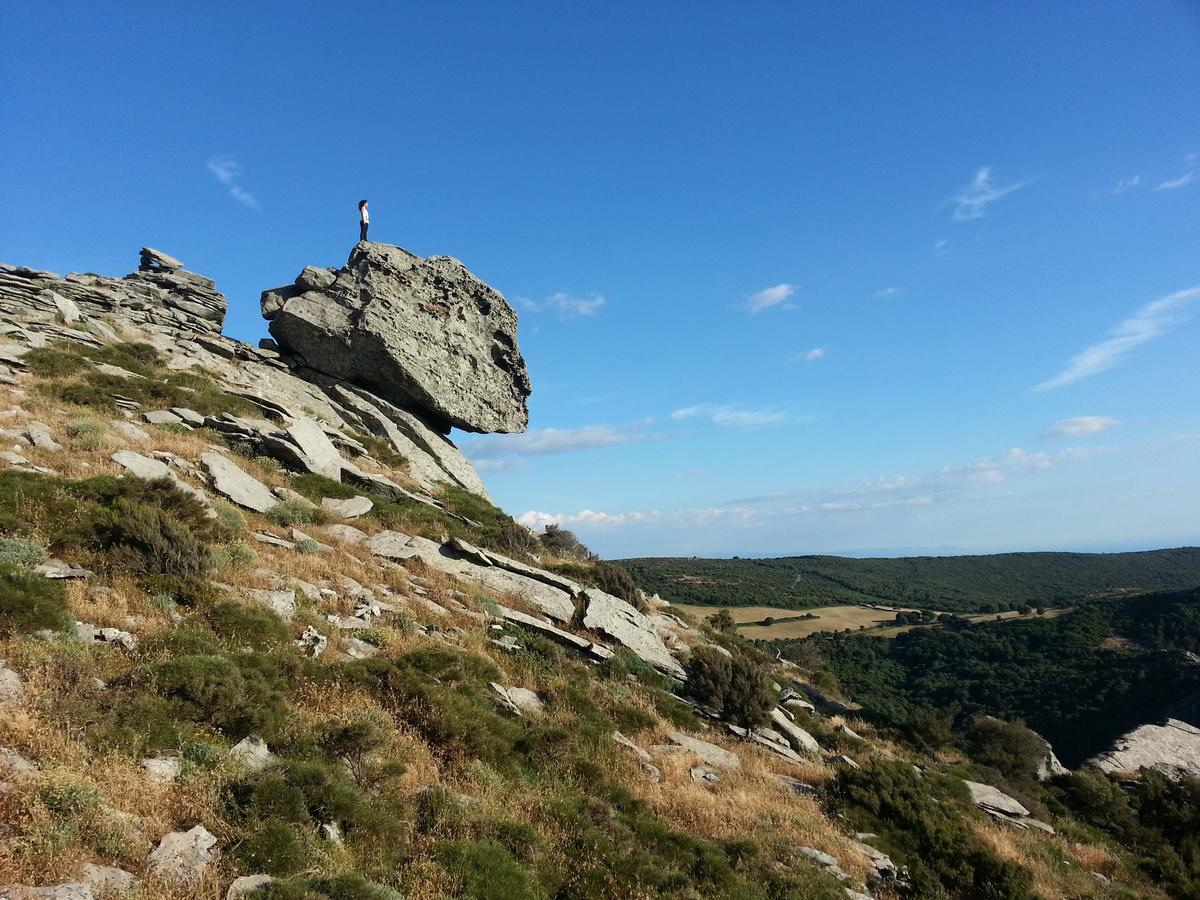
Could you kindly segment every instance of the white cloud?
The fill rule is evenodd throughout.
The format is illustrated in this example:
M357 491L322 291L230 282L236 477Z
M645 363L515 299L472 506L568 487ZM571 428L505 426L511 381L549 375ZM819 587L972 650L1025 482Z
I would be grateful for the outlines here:
M1139 186L1141 183L1141 174L1119 179L1111 191L1112 194L1119 195L1129 190Z
M945 256L949 251L950 242L947 239L937 240L933 246L933 251L936 256Z
M478 465L498 471L514 467L514 458L572 452L638 442L655 439L644 431L647 421L626 427L596 425L573 429L550 428L533 430L518 434L494 434L462 441L462 451Z
M805 362L814 362L823 359L827 354L827 350L823 347L816 347L799 354L798 360Z
M535 301L529 298L519 298L519 302L530 312L556 312L561 320L595 315L606 303L606 299L596 292L581 298L564 292L556 292L542 301Z
M741 508L722 508L698 507L664 511L660 510L632 511L614 513L585 509L575 513L554 513L535 510L530 510L516 517L517 521L535 530L541 530L551 523L567 528L615 529L637 525L665 523L685 527L705 527L717 525L723 527L756 527L762 514L756 510Z
M1192 183L1195 178L1196 173L1194 169L1179 177L1162 182L1153 189L1155 192L1176 190Z
M876 292L876 296L885 299L889 299L898 295L901 293L900 287L890 286Z
M1119 419L1103 416L1079 416L1058 421L1046 431L1043 437L1077 437L1097 434L1122 424Z
M214 156L207 161L206 167L218 182L226 188L230 197L237 202L251 209L257 210L261 209L261 205L257 199L238 184L243 171L241 165L234 159L230 157Z
M782 283L754 293L745 301L745 308L752 315L774 307L790 308L790 304L784 302L794 295L797 289L794 285L787 283Z
M1046 390L1068 385L1111 368L1132 350L1146 342L1163 335L1186 320L1190 306L1200 297L1200 286L1195 286L1148 303L1112 329L1110 338L1088 347L1071 359L1062 372L1036 386L1035 390Z
M787 413L771 409L745 409L732 405L699 404L675 410L669 416L675 421L696 418L704 418L719 426L747 429L782 423L788 419Z
M1003 197L1030 184L1029 180L1018 182L1005 187L996 187L993 182L991 168L986 166L978 169L972 182L950 200L954 205L953 219L961 221L984 217L989 206Z

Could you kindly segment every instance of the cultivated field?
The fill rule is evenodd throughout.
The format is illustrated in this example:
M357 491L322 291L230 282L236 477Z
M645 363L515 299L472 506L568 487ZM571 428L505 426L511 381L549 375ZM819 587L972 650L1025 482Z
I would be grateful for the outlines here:
M800 610L761 606L743 607L727 607L738 626L738 633L747 639L758 640L801 638L820 631L856 630L863 625L869 628L893 621L896 612L901 611L899 607L888 610L870 609L852 605L839 605ZM720 607L680 604L673 604L672 608L684 611L701 620L718 611ZM780 621L768 626L745 624L760 621L767 617L782 619L792 618L792 621ZM803 614L816 615L816 619L794 619Z

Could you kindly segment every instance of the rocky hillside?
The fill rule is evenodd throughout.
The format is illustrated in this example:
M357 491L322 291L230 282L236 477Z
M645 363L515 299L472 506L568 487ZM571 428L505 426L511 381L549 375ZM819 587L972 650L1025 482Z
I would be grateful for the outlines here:
M398 248L362 242L342 269L305 268L294 284L262 294L273 339L256 348L220 335L226 301L213 283L164 253L143 248L138 272L122 278L0 269L0 898L560 898L1169 897L1182 876L1141 864L1145 843L1077 815L1069 791L1120 792L1109 776L1061 774L1047 745L1018 730L1026 748L1011 764L945 749L934 755L860 718L852 701L818 691L809 672L679 616L562 533L535 536L491 504L479 476L446 435L451 427L488 432L524 429L530 381L518 349L516 316L504 298L451 258L420 259ZM1146 753L1123 745L1104 758L1108 767L1155 767ZM1174 768L1157 797L1188 789L1187 769ZM1159 842L1187 866L1187 847L1164 832Z

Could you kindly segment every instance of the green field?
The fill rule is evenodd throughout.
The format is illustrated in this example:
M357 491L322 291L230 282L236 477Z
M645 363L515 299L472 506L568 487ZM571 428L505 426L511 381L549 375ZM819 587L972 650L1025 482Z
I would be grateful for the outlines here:
M1008 611L1026 604L1057 607L1071 605L1084 598L1142 590L1179 590L1200 584L1200 547L1189 547L1130 553L1098 554L1044 552L967 556L856 559L826 556L800 556L769 559L641 558L621 560L643 589L675 604L708 606L761 607L794 610L861 604L873 604L953 612L991 613Z

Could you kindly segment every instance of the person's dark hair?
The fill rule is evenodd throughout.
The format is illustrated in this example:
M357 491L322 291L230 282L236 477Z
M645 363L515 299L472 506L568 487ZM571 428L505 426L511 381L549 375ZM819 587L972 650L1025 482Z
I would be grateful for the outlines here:
M366 205L368 201L365 199L359 201L358 206L358 207L361 211L362 207Z

